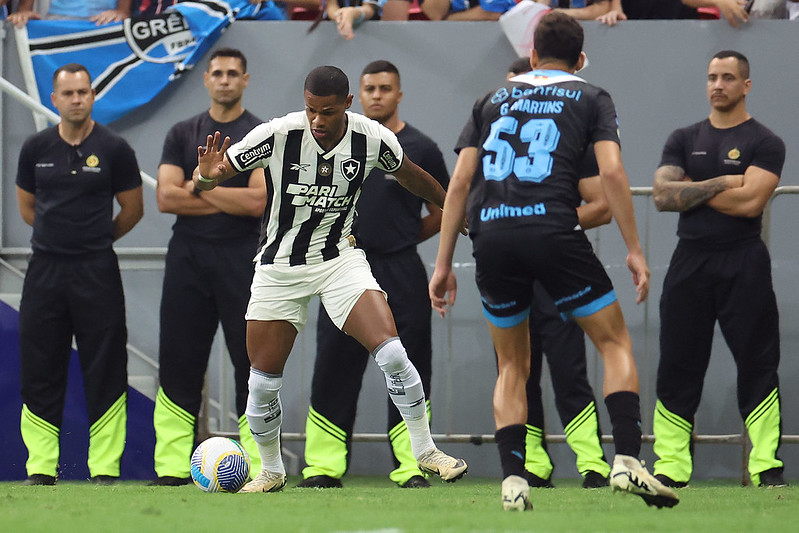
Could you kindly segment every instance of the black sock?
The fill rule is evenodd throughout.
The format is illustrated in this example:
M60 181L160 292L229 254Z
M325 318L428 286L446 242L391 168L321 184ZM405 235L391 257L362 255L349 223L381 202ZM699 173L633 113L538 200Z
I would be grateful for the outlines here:
M641 445L641 423L639 394L629 391L620 391L608 395L604 400L610 417L616 454L627 455L638 458L640 453Z
M526 428L524 424L517 424L504 427L497 430L495 434L495 439L498 447L503 474L503 479L513 475L524 477L525 449Z

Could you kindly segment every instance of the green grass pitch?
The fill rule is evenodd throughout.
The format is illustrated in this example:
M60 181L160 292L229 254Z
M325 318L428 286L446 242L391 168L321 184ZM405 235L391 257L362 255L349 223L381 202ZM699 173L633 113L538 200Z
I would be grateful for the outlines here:
M384 477L344 477L344 489L296 489L299 478L291 476L285 491L273 494L205 494L195 487L148 487L145 482L124 482L111 486L96 486L88 482L61 482L53 487L27 487L14 482L0 482L0 531L7 533L48 532L171 533L194 532L264 532L378 532L383 533L428 532L493 532L516 531L555 532L770 532L795 531L799 512L799 491L792 486L776 489L742 487L733 481L696 482L678 492L682 502L672 509L651 509L637 496L614 494L609 488L589 490L580 488L578 479L556 480L556 489L531 489L534 512L510 513L501 510L499 479L467 478L451 485L434 480L430 489L399 489Z

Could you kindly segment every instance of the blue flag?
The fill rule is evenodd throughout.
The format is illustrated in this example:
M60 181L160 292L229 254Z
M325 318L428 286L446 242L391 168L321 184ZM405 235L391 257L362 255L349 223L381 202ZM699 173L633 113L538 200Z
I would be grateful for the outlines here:
M36 96L42 104L55 111L50 98L53 74L59 67L69 63L83 64L92 76L93 86L97 93L92 117L99 122L106 124L118 119L151 100L182 72L193 67L208 49L212 47L226 27L237 19L281 19L282 14L272 1L251 5L248 0L200 0L176 3L162 14L147 18L130 18L118 23L96 26L94 22L81 20L30 20L27 25L27 47L18 39L22 57L27 49L35 78ZM25 29L19 31L24 35Z

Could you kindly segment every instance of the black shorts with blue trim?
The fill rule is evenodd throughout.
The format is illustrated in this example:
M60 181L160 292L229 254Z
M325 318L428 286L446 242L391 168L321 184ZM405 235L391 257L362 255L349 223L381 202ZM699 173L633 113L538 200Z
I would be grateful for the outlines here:
M613 285L583 231L576 230L553 233L543 233L520 227L498 231L483 232L473 236L473 253L476 263L476 283L481 295L484 314L489 322L498 327L510 328L526 320L529 315L533 291L533 282L538 279L551 296L563 318L588 316L617 301Z

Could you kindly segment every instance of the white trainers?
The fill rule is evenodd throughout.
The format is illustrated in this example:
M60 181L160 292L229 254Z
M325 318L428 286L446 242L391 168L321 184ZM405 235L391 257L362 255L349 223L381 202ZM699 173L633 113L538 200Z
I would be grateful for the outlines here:
M436 448L433 448L423 454L417 459L419 469L424 472L431 474L437 474L442 479L448 482L453 482L461 478L467 471L468 467L464 460L454 458L448 455Z
M533 506L529 498L530 487L526 479L515 475L511 475L504 479L502 483L502 497L503 509L507 511L522 511L533 510Z
M650 506L663 507L672 507L679 503L679 498L673 490L664 485L648 472L639 460L631 456L621 455L616 455L610 475L610 485L614 492L621 491L638 495Z
M244 485L239 492L244 493L273 492L280 491L286 484L286 475L284 474L262 470L253 480Z

